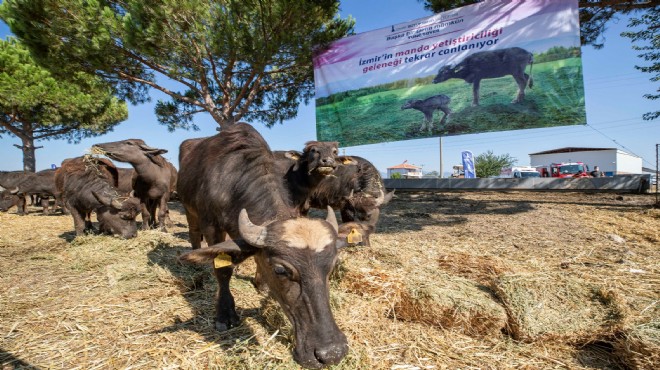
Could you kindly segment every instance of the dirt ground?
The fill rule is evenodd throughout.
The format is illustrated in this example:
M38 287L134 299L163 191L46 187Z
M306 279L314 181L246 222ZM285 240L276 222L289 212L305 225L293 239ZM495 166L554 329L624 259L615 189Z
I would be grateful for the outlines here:
M655 195L522 192L484 192L400 193L384 209L370 248L360 246L344 250L332 278L331 302L337 323L349 339L350 352L337 369L660 369L660 209L654 207ZM0 215L0 361L3 370L16 368L71 369L298 369L291 356L291 330L277 305L253 289L254 263L250 260L240 266L230 284L244 325L219 334L213 328L215 282L208 268L180 264L175 257L189 249L186 221L179 203L171 202L171 216L175 224L167 232L147 231L128 241L97 235L74 238L72 217L61 215L42 216L33 207L29 216L17 216L14 209Z

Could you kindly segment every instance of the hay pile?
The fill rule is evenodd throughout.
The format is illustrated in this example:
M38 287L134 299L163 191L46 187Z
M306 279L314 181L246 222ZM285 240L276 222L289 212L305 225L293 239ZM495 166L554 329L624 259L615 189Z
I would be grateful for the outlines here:
M579 344L589 343L599 338L607 338L624 326L626 317L625 304L617 293L594 284L590 284L581 279L560 274L523 274L521 275L503 275L493 284L493 289L501 300L509 315L508 331L514 339L530 342L541 340L556 340Z
M626 364L632 369L648 370L657 369L660 362L660 321L656 320L647 324L639 325L630 328L624 331L618 339L614 343L615 352L621 359Z
M414 276L406 280L404 288L399 293L399 300L395 303L394 314L396 319L418 322L434 326L472 336L499 336L507 321L507 316L503 307L494 301L490 293L470 280L445 274L439 274L431 279L420 280Z
M656 369L659 361L660 273L660 211L646 206L654 202L653 197L626 195L623 200L607 194L511 193L401 193L383 210L377 234L371 236L372 247L345 248L331 280L331 304L336 321L349 340L349 354L335 369L512 369L597 368L620 369ZM75 238L71 216L42 216L35 207L28 216L0 212L0 347L2 369L22 368L147 369L229 369L299 369L291 357L292 331L279 306L253 289L254 263L250 259L237 269L230 284L243 325L222 333L215 331L213 323L216 283L208 267L180 264L176 256L189 248L185 217L179 203L171 202L170 216L175 225L168 233L139 231L137 239L126 240L96 235Z

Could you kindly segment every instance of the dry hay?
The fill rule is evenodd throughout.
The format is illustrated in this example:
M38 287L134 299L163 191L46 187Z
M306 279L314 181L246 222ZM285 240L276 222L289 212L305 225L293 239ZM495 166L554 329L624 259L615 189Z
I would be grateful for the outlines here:
M413 277L406 279L404 288L399 294L399 300L395 303L394 314L397 319L419 322L468 335L481 336L499 336L507 321L507 316L503 307L494 301L489 291L469 280L445 274L438 274L430 279L420 280Z
M615 353L630 369L649 370L657 369L660 364L660 321L656 321L646 324L635 326L624 331L614 342L614 347Z
M521 275L503 275L494 283L493 288L505 307L509 316L508 330L514 339L530 342L540 340L560 340L577 344L590 342L600 338L608 337L623 327L626 318L625 304L616 292L574 277L558 274L523 274Z
M340 253L341 261L331 279L330 299L334 317L349 341L348 357L332 369L532 369L649 368L657 359L657 335L647 329L660 315L660 250L655 242L660 225L660 211L644 206L654 201L650 197L626 195L622 201L611 195L589 194L515 193L401 193L383 210L377 234L371 236L372 247L347 248ZM248 260L237 269L230 284L243 325L225 332L216 332L213 323L216 282L207 266L181 265L175 257L189 248L186 222L180 205L172 201L169 214L176 225L167 233L139 231L138 238L125 241L105 236L75 237L71 216L41 216L33 206L29 216L0 213L0 347L0 368L22 367L88 369L255 369L299 369L291 357L292 339L291 328L278 305L253 288L254 261ZM600 326L590 343L578 345L564 335L526 343L496 331L494 323L489 335L475 335L480 323L473 320L477 299L502 304L488 292L499 276L529 276L548 279L527 288L532 291L548 284L550 292L572 282L594 287L596 293L578 300L590 300L594 314L624 305L625 320ZM420 320L403 319L401 308L416 307ZM432 322L439 317L452 318L458 326ZM461 309L439 311L452 305ZM625 243L611 238L620 234Z

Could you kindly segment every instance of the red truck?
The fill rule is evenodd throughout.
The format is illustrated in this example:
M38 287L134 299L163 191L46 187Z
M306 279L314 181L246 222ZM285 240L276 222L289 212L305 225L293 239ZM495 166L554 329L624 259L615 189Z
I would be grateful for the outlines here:
M536 168L538 172L540 172L542 177L572 178L590 177L588 170L588 166L581 162L568 162L566 163L553 163L548 166L537 166Z

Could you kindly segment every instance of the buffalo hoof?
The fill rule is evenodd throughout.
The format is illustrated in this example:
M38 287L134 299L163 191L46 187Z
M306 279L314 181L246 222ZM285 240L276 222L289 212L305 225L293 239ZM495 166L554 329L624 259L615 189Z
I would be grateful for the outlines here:
M215 329L220 332L229 330L230 329L238 326L241 324L240 320L241 319L237 316L230 318L229 322L227 322L216 320L215 323Z

